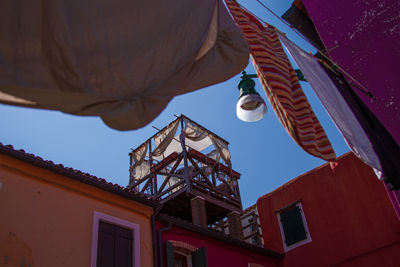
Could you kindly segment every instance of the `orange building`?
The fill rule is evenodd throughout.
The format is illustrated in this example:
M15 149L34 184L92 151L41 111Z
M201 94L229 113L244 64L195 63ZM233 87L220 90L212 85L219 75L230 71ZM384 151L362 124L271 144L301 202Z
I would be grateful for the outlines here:
M103 266L109 264L116 266L153 266L153 246L151 217L159 204L142 195L92 176L42 159L21 150L17 151L11 147L0 144L0 266L37 266L41 267L54 266L60 267L65 266Z
M339 165L332 170L328 163L301 175L268 194L258 199L257 205L264 241L264 246L286 255L282 266L399 266L397 256L400 252L400 222L385 189L383 182L377 179L372 169L351 153L347 153L337 159Z

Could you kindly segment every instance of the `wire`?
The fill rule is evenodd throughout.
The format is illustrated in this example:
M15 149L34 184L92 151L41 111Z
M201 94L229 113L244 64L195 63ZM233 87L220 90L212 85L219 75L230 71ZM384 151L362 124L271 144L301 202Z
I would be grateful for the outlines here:
M291 29L304 40L317 50L322 56L330 62L337 66L338 69L344 74L350 78L353 82L353 86L359 90L361 92L367 96L373 99L377 98L364 86L337 64L320 50L312 43L300 33L300 32L279 16L272 10L269 8L259 0L255 0L266 9L273 15L286 25ZM285 34L281 32L274 27L257 16L240 4L238 3L239 6L248 12L259 20L265 24L270 26L274 28L280 33L284 35L286 35ZM355 83L359 86L354 86L356 85L354 83Z
M290 28L304 40L312 46L319 51L318 48L314 47L316 46L306 38L295 28L283 19L269 8L260 1L259 0L255 0L272 14L276 17L287 26ZM264 21L262 21L263 23L267 24L269 24Z

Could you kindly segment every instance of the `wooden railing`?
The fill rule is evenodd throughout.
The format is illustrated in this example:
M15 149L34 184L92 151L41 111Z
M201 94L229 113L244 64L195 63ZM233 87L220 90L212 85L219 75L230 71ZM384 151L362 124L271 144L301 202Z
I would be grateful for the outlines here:
M139 192L146 194L155 199L161 200L177 192L182 188L186 188L189 193L193 188L197 191L236 207L241 207L241 202L238 181L240 174L229 167L208 157L205 155L193 149L189 149L186 154L187 164L184 164L184 151L180 153L175 152L170 155L155 165L151 166L150 174L140 179L135 179L135 177L131 177L131 182L129 187ZM182 165L186 167L177 168ZM187 173L189 177L185 177Z

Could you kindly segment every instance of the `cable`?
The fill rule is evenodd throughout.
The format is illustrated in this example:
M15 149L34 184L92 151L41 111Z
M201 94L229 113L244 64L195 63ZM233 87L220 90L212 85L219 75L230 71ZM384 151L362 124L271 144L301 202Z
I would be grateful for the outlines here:
M282 22L290 28L304 40L312 46L319 51L315 46L314 44L313 44L299 32L298 32L296 28L295 28L287 22L284 20L269 8L262 3L261 1L257 0L255 0L272 14L276 17ZM269 24L264 21L262 21L263 23L267 24Z

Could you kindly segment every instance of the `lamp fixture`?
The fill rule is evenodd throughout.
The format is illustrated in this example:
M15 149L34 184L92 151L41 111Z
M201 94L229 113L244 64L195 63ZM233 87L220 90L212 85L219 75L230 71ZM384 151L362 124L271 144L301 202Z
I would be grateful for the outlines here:
M254 122L262 119L266 115L267 111L267 107L264 100L261 97L255 90L255 83L252 79L258 76L254 74L247 75L245 71L242 72L241 80L238 85L238 89L240 90L240 95L237 103L236 110L237 117L241 120L247 122Z

